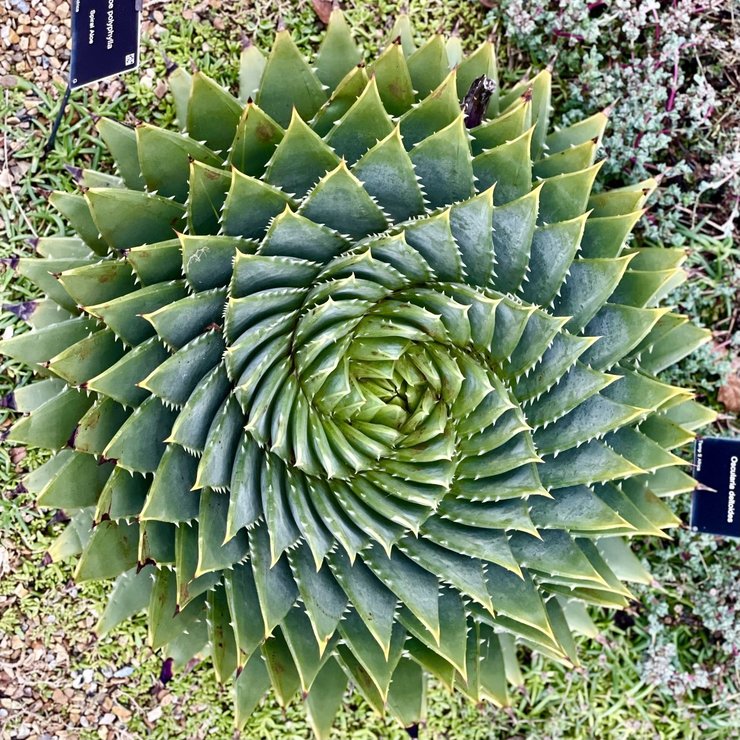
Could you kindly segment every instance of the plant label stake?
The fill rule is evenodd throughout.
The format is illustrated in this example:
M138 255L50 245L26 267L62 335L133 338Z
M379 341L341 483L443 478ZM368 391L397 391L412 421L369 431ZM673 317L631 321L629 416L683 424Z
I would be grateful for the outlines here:
M72 50L70 80L70 89L76 89L111 76L136 69L139 62L139 47L141 0L74 0L72 19Z
M76 89L118 74L134 70L139 64L140 21L142 0L73 0L72 17L72 48L69 80L44 153L48 154L54 144L57 132L72 90Z
M691 526L694 531L724 536L740 537L740 500L738 502L740 474L740 439L706 438L698 438L695 444L694 453L694 476L699 484L693 494L691 517Z

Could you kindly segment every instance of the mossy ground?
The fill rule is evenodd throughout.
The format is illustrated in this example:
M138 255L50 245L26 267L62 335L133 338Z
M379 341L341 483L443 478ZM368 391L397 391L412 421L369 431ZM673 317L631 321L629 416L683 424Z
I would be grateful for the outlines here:
M737 736L740 720L740 589L737 585L740 555L735 543L696 536L684 529L671 541L637 544L656 576L655 588L639 590L630 612L594 615L604 632L599 640L581 642L582 666L568 669L536 656L522 655L525 685L509 709L471 705L431 685L428 723L417 731L423 738L727 738ZM49 564L44 553L61 526L59 513L38 510L19 484L24 473L42 461L39 452L5 446L0 456L3 495L0 501L0 737L160 738L230 737L233 733L230 688L218 686L207 664L179 668L165 687L161 682L162 657L148 649L143 619L137 619L113 635L97 640L91 632L108 588L97 584L73 585L69 564ZM172 105L163 93L164 52L180 64L196 58L200 67L226 85L234 85L240 35L245 32L266 48L280 15L303 50L314 48L322 28L309 2L190 2L148 3L141 71L72 96L54 151L42 160L42 150L61 90L54 88L6 88L0 101L0 127L10 184L0 191L0 248L9 268L0 274L4 304L16 304L34 297L30 287L13 276L12 258L32 252L29 236L63 232L64 224L46 201L50 190L75 188L65 165L96 166L103 158L91 118L105 114L126 121L146 120L169 126L173 119ZM737 330L738 252L730 236L718 240L688 230L684 235L692 278L672 299L694 318L715 329L718 346L728 349ZM409 8L420 33L456 24L469 47L494 30L491 15L478 2L413 1ZM249 738L310 738L300 706L284 710L268 697L241 734ZM336 738L405 738L408 732L374 715L356 695L343 707L336 725ZM723 381L728 352L721 347L685 361L672 375L694 385L707 401L716 405L716 391ZM396 11L397 3L347 3L350 19L368 53L376 51ZM17 366L4 366L0 396L29 379ZM502 64L504 75L513 76L529 63L525 53L512 53ZM4 312L0 331L21 327L12 313ZM732 417L720 420L721 432L737 433ZM0 408L0 431L6 430L13 413ZM688 501L683 499L676 505L685 522Z

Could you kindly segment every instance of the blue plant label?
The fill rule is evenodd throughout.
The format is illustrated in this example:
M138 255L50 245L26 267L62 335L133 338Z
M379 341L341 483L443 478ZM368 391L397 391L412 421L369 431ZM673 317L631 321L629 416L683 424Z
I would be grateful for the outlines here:
M139 62L139 48L141 0L73 0L72 27L72 45L70 87L75 89L117 74L135 69Z
M691 527L695 531L724 536L740 537L740 506L738 486L740 479L740 439L708 438L700 438L695 441L694 454L694 476L699 484L693 494L691 516Z

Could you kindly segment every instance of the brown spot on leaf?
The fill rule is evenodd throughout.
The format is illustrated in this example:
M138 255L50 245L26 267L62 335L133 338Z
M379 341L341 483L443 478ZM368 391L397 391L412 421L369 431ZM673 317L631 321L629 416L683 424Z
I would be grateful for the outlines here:
M259 124L255 132L255 135L258 140L264 142L270 142L272 137L273 132L271 127L267 124L263 122Z

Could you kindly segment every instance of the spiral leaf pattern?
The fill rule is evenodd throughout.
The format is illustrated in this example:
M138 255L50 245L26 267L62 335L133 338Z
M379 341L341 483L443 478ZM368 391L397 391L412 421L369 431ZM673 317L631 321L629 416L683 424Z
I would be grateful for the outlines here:
M712 417L685 392L655 376L708 338L705 332L657 304L682 278L682 251L625 244L655 181L593 193L599 165L594 163L607 113L548 134L549 71L502 92L491 42L465 57L458 38L435 35L417 49L407 16L401 16L382 55L365 67L341 12L335 9L313 69L281 29L268 56L249 44L242 53L239 100L202 74L177 69L170 75L182 133L103 120L97 126L117 165L117 174L81 171L82 192L52 197L79 236L40 239L37 257L20 259L18 270L45 293L28 320L33 329L1 343L2 352L31 366L40 379L16 391L13 439L56 451L25 483L42 505L76 512L51 554L57 558L78 556L77 579L117 579L99 631L147 609L151 644L179 662L209 651L220 681L236 677L236 718L241 725L270 686L284 704L302 695L316 735L326 738L349 679L378 712L388 711L408 726L423 716L428 675L478 701L508 702L507 685L519 681L515 646L524 645L561 661L577 662L572 631L594 634L585 604L620 607L630 598L624 582L648 580L626 541L634 535L660 535L677 520L661 499L693 487L673 450ZM492 94L481 123L468 129L460 101L481 76Z

